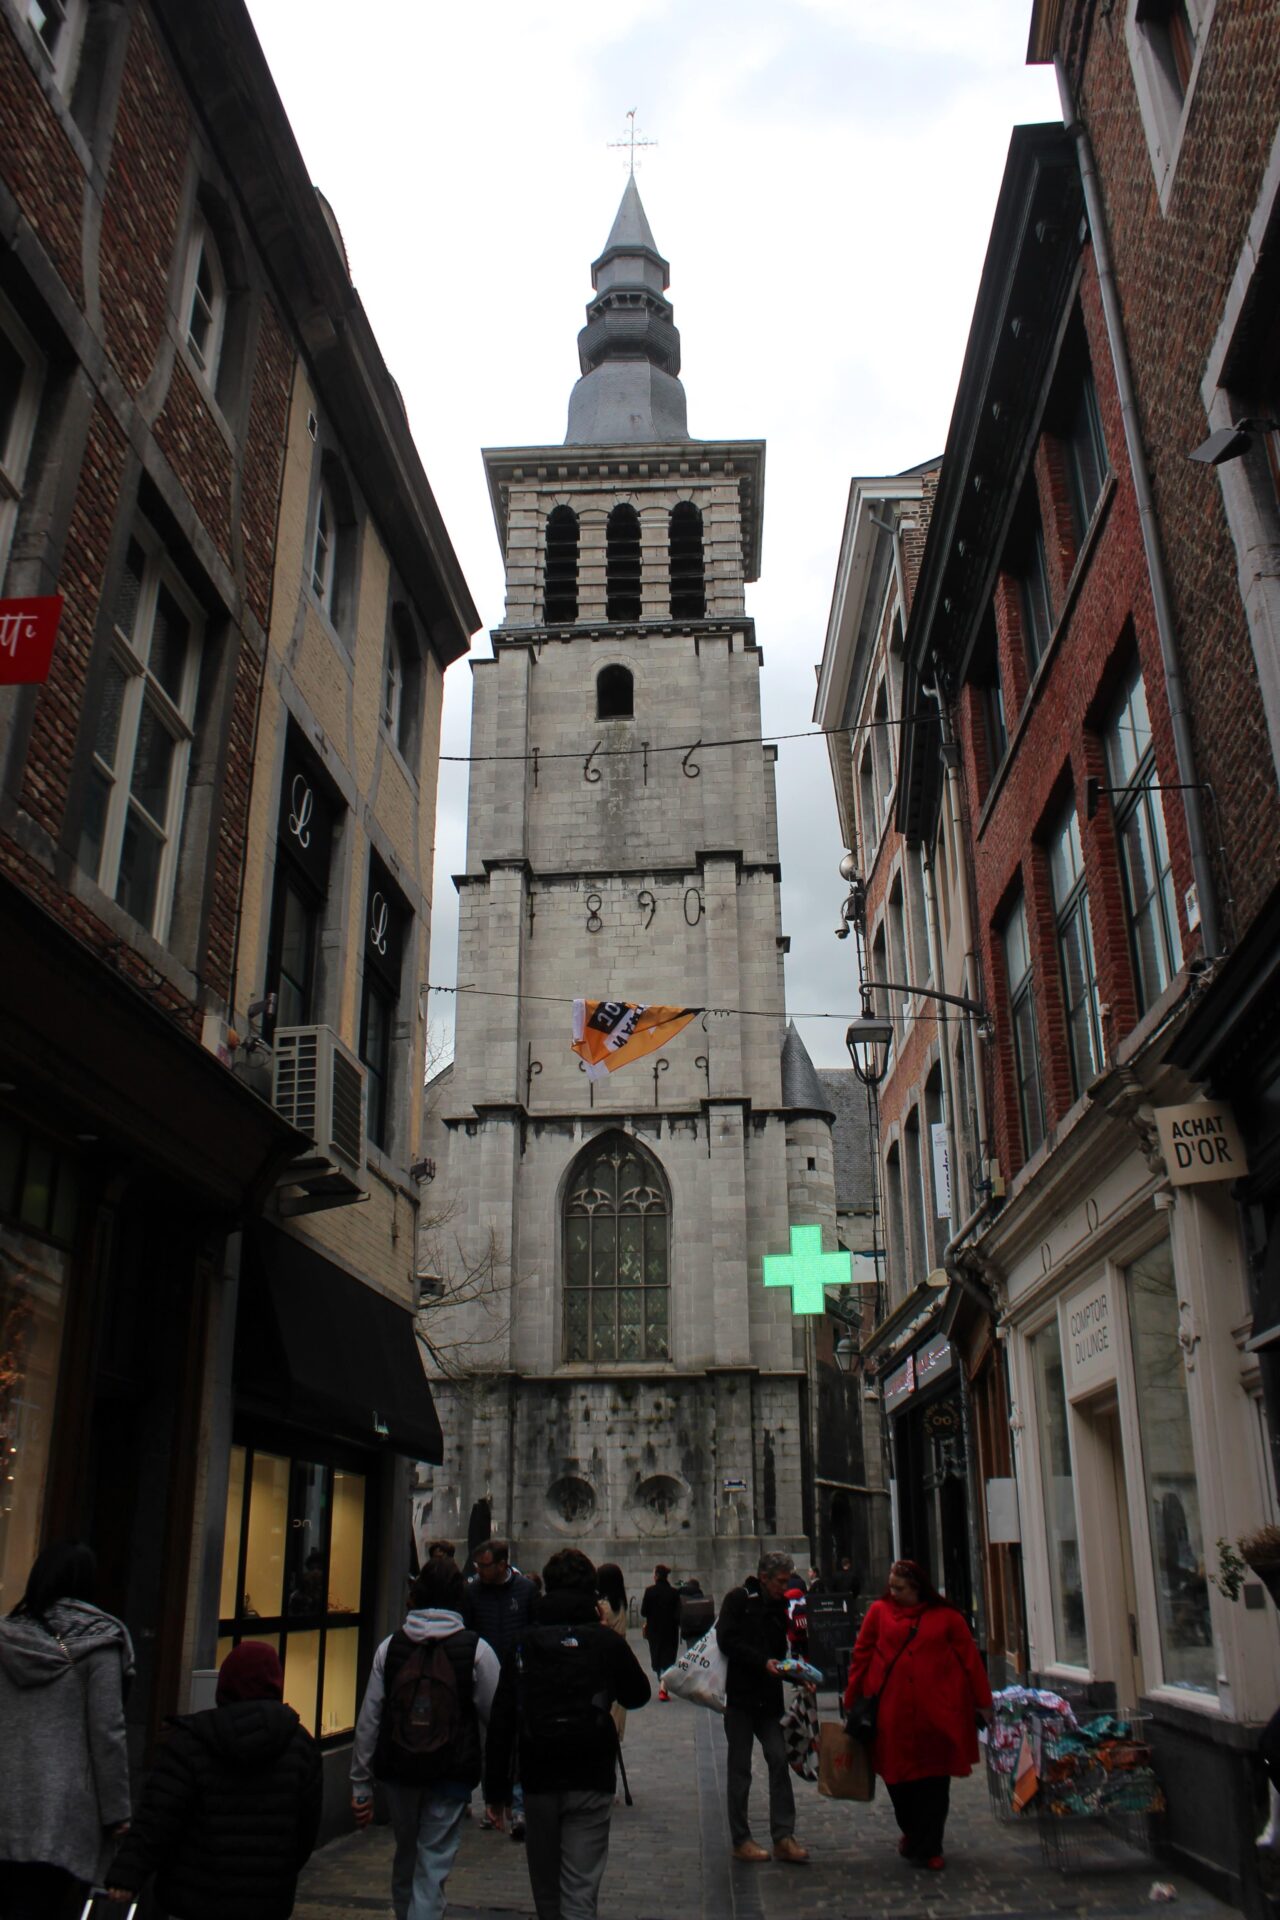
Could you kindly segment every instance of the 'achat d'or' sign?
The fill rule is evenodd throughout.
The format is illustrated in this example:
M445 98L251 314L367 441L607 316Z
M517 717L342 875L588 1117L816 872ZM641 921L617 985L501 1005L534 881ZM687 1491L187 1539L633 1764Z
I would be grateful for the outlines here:
M1243 1142L1230 1107L1222 1102L1199 1101L1187 1105L1155 1109L1161 1150L1172 1186L1236 1179L1249 1171Z
M62 595L15 599L0 599L0 685L39 684L47 681L63 603Z

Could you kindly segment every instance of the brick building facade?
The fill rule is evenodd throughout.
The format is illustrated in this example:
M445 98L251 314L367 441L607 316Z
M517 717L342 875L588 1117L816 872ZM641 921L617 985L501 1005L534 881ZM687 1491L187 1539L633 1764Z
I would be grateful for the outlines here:
M14 1496L0 1522L0 1593L12 1607L39 1544L69 1534L91 1538L102 1557L101 1601L127 1619L141 1658L128 1710L136 1755L216 1656L217 1588L232 1441L232 1343L244 1228L292 1194L312 1137L282 1117L240 1039L261 1028L266 985L261 923L263 816L275 811L289 682L280 658L307 652L302 620L278 637L313 545L318 455L305 427L308 408L327 422L351 471L348 500L375 494L389 503L360 523L366 617L350 635L342 674L357 687L358 795L376 817L363 837L400 877L403 961L416 987L425 939L425 888L442 668L464 650L475 617L393 390L348 277L332 220L312 189L242 4L201 7L105 0L47 9L0 6L0 592L63 597L49 682L0 690L0 913L6 965L0 1096L0 1426L14 1459ZM418 1146L416 993L395 1027L397 1104L368 1233L347 1264L397 1300L402 1354L413 1363L411 1251L389 1260L383 1192L397 1192L412 1249L407 1169ZM375 790L394 569L418 624L413 753ZM366 1646L390 1599L382 1560L395 1528L370 1495L358 1618ZM382 1454L373 1407L326 1409L326 1426ZM344 992L318 1008L359 1051L355 959ZM348 836L350 925L363 918L370 869ZM298 1703L327 1732L318 1666L306 1691ZM274 1412L286 1429L298 1411L279 1393ZM334 546L356 527L348 510Z

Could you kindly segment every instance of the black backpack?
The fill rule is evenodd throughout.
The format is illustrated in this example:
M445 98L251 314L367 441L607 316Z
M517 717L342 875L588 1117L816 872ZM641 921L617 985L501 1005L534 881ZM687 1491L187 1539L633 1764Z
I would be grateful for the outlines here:
M515 1653L520 1734L553 1764L578 1762L606 1741L611 1750L617 1738L610 1710L612 1697L600 1636L605 1630L593 1624L567 1624L527 1629Z
M464 1699L457 1662L449 1656L451 1647L468 1666L474 1658L475 1636L464 1632L446 1638L413 1641L401 1632L393 1636L386 1658L387 1681L373 1770L381 1777L420 1781L444 1777L462 1756L471 1705L469 1674Z

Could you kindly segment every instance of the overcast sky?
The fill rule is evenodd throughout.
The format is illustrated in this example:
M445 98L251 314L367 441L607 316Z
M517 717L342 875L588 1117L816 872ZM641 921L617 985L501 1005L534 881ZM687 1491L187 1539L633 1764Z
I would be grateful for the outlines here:
M669 262L692 436L767 440L763 569L746 602L763 649L763 730L783 734L809 726L850 476L897 473L941 451L1012 125L1059 117L1051 71L1024 66L1031 0L618 0L594 11L557 0L489 0L484 6L389 0L365 13L348 0L248 0L251 13L312 176L335 208L357 286L404 399L422 458L484 623L473 649L483 655L503 613L503 576L479 449L562 442L591 275L626 182L626 160L607 144L624 136L628 108L651 140L636 177L657 244ZM818 1065L844 1065L843 1023L856 1012L853 943L837 943L839 838L826 752L819 739L782 745L778 765L789 1010L840 1016L799 1023ZM441 777L431 980L455 980L457 898L450 877L464 864L466 768L450 767ZM463 661L448 673L442 752L467 752L471 673ZM448 1018L451 1001L436 997L431 1018Z

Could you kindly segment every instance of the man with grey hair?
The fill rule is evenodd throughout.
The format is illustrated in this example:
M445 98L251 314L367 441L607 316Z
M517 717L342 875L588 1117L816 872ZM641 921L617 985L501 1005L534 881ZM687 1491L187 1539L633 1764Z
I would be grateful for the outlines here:
M748 1815L754 1741L759 1741L768 1770L770 1830L774 1860L797 1865L808 1861L808 1851L794 1838L795 1804L782 1727L783 1684L778 1665L788 1655L786 1589L795 1577L792 1557L777 1551L762 1554L756 1575L726 1595L716 1626L717 1641L727 1660L725 1727L728 1753L727 1772L728 1815L734 1859L749 1862L768 1861L770 1852L752 1839Z

